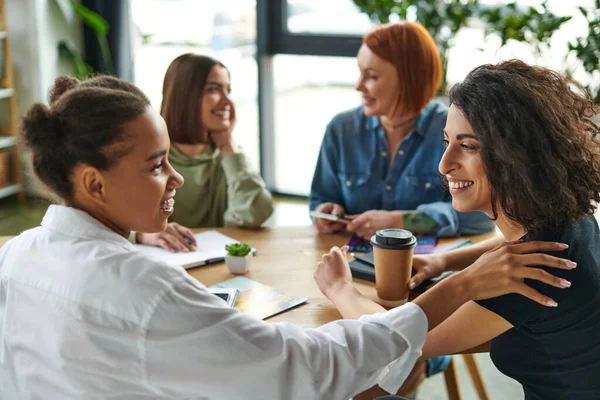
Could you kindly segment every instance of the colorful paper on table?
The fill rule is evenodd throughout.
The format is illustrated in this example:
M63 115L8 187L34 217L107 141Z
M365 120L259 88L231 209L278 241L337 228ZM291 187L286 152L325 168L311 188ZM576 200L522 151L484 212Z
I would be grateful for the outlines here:
M240 294L234 307L243 312L252 315L261 319L265 319L297 306L305 303L308 299L304 297L289 295L280 290L241 276L212 286L212 288L234 288L239 290Z
M429 254L433 253L438 240L437 236L421 236L417 238L417 245L414 250L414 254ZM349 248L348 252L359 252L366 253L372 251L372 247L370 241L356 236L352 236L348 243Z
M467 246L472 244L472 241L467 239L461 238L459 238L439 245L435 247L433 253L440 253L449 251L462 247Z

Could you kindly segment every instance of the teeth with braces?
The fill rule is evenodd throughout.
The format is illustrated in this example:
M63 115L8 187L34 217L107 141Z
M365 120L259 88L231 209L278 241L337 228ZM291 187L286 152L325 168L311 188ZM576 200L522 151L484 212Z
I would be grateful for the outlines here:
M173 208L175 202L174 198L170 198L164 202L160 208L161 210L166 211L172 209L172 206Z

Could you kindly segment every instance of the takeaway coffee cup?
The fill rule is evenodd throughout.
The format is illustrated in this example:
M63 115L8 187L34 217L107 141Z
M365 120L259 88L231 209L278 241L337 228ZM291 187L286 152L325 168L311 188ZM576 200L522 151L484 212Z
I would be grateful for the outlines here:
M371 237L371 243L373 247L377 295L379 299L379 303L386 307L395 307L404 304L408 299L409 290L408 285L411 276L413 252L417 242L416 238L410 231L401 229L387 229L377 231L375 235Z

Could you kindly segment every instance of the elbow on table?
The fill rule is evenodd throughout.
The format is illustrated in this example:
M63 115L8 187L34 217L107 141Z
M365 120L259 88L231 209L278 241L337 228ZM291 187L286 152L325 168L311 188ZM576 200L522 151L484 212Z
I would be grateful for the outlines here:
M231 218L226 218L226 226L256 229L260 228L268 218L272 215L274 210L273 201L271 196L268 192L260 196L257 196L247 208L238 213L231 213L233 214Z

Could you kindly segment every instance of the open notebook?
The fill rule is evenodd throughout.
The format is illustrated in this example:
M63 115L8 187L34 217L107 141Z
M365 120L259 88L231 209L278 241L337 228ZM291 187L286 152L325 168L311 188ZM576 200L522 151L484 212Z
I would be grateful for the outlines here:
M211 263L223 261L227 253L225 249L225 245L239 242L238 240L222 234L216 231L205 231L195 235L197 246L197 250L192 252L186 252L173 253L158 247L143 245L135 245L139 250L143 251L147 254L171 264L179 265L187 269Z

